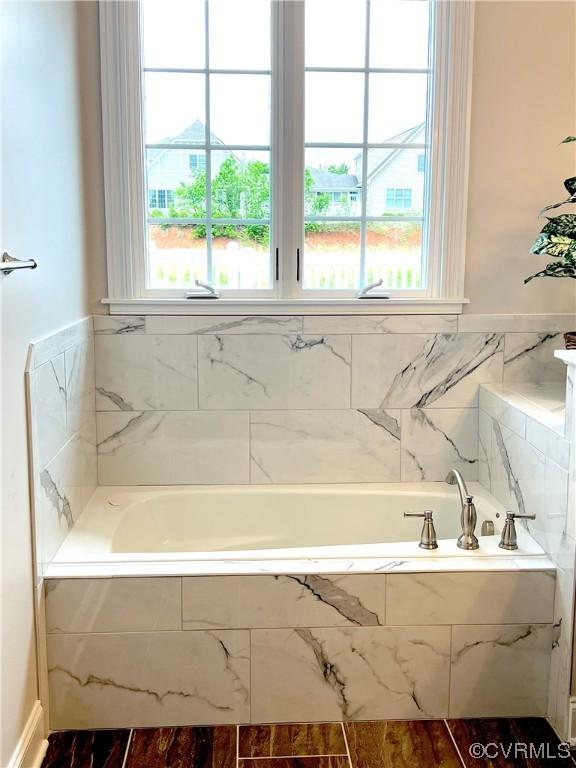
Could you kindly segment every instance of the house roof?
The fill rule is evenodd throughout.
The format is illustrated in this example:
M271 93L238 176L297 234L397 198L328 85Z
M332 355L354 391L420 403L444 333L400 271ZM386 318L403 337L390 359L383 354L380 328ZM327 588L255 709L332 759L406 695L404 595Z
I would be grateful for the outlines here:
M355 190L361 188L361 181L356 175L338 174L319 168L308 168L314 181L313 190L317 192ZM368 153L368 181L383 170L405 148L389 148L371 149ZM382 143L403 144L421 143L426 123L421 123L387 139ZM356 161L361 157L360 153L355 157Z
M163 139L160 143L178 144L182 143L205 144L206 125L199 120L196 120L188 126L180 133L175 136ZM223 142L214 134L210 132L210 140L212 144L222 144Z
M196 120L176 136L169 136L164 138L158 143L175 145L184 144L193 144L204 145L206 138L206 126L201 120ZM149 162L153 165L167 150L165 149L151 148L147 150ZM214 134L210 132L210 140L211 144L223 144L222 140Z
M359 187L359 181L357 175L340 174L320 169L308 168L314 182L313 191L321 191L354 190Z
M369 180L382 171L400 152L405 151L403 147L387 148L373 149L368 152L368 161L367 176ZM409 129L387 139L382 143L405 144L420 143L424 136L425 126L425 122L416 125Z

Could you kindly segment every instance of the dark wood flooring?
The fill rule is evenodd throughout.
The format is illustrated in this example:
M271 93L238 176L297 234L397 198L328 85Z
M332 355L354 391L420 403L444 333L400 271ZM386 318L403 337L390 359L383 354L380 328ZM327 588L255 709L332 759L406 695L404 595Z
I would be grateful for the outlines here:
M333 723L198 727L58 732L50 735L49 746L42 768L463 768L574 768L576 763L543 718L483 719L420 721L386 721Z

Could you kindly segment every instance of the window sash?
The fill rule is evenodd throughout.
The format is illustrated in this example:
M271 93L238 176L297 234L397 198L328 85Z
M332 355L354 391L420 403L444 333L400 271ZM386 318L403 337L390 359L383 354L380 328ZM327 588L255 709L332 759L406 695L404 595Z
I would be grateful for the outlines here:
M110 298L122 302L140 298L182 297L183 290L151 291L145 289L144 252L144 215L147 201L143 183L143 159L140 22L137 4L114 1L100 4L102 35L103 120L104 128L107 232ZM428 287L426 291L402 292L402 297L420 296L436 300L463 301L463 262L465 235L465 196L468 164L467 149L473 18L473 1L436 3L436 31L434 42L431 134L440 139L434 142L434 157L428 157L430 212L428 232ZM272 218L275 228L271 243L278 248L280 260L277 285L266 293L267 297L304 298L296 276L298 250L303 255L303 177L304 167L303 83L304 73L303 4L273 2L272 112ZM298 169L288 183L279 184L276 168ZM339 298L343 293L332 290L321 295L329 299ZM246 292L226 292L227 297L246 296ZM306 291L306 299L316 299L315 293ZM293 110L286 121L287 105ZM282 66L289 59L290 68Z

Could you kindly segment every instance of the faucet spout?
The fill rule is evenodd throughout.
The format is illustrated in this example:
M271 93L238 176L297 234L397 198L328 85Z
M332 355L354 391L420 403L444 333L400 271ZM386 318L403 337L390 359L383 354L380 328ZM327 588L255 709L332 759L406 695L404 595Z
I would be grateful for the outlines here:
M472 500L472 496L469 493L465 482L460 472L456 469L451 469L446 477L445 482L451 485L457 485L462 506L463 508L468 498Z
M451 469L446 478L446 483L458 486L461 504L461 522L462 532L457 541L457 546L462 549L469 550L474 550L479 548L478 538L475 535L475 530L477 519L477 515L475 506L473 502L473 496L469 493L465 482L460 472L455 469Z

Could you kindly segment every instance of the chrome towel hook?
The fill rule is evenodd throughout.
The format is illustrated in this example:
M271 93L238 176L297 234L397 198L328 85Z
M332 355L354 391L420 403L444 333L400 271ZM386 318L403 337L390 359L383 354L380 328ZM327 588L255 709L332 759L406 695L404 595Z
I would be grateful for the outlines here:
M0 272L7 276L11 274L13 271L23 269L37 269L37 263L34 259L26 260L20 260L13 257L5 251L2 256L2 260L0 266Z

